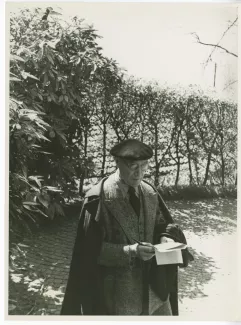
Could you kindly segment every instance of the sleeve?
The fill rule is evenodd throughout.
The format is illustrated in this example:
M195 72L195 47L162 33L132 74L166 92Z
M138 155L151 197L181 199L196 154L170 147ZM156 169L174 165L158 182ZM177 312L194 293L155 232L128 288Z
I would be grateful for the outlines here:
M128 267L132 268L134 266L136 258L130 248L130 246L121 244L115 244L104 241L103 241L100 253L98 260L98 264L109 267L117 266L124 267Z

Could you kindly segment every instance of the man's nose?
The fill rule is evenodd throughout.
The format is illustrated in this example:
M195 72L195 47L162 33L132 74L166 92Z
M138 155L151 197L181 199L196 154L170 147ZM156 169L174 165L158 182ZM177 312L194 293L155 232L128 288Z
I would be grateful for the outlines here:
M141 166L138 166L135 171L135 176L138 177L142 176L143 173L142 170Z

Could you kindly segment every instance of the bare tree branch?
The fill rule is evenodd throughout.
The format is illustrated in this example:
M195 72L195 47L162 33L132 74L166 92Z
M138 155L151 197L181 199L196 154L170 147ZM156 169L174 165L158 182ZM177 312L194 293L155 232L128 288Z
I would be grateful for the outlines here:
M226 53L231 55L235 57L239 57L238 56L237 54L232 52L220 45L220 43L229 30L234 26L236 26L236 22L238 21L238 17L236 17L236 18L227 28L222 35L220 39L217 43L218 44L206 43L202 42L199 37L196 33L191 33L196 39L198 43L202 45L209 46L213 47L213 49L209 55L205 63L204 68L206 67L209 61L211 61L212 57L212 56L214 52L217 48L224 50Z
M205 64L205 67L211 59L212 55L216 49L218 47L223 49L229 54L233 55L235 54L228 51L229 50L222 48L224 47L220 47L220 43L229 30L233 27L238 20L238 17L236 17L236 18L228 27L224 32L221 37L217 44L213 49L210 54ZM237 57L238 57L238 55L234 55Z
M230 86L238 81L239 80L235 80L231 82L223 88L223 91L230 87Z
M190 33L196 37L198 43L203 45L215 47L213 48L219 48L223 50L227 53L236 57L238 57L238 55L234 53L229 51L225 48L217 44L214 44L201 42L199 36L195 33ZM210 59L209 59L205 62L207 63Z

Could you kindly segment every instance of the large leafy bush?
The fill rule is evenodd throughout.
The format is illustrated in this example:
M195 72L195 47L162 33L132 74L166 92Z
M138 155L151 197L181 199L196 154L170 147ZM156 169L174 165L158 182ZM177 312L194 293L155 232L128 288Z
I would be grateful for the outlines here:
M26 224L25 220L36 220L37 215L52 218L64 215L62 204L79 196L78 181L87 170L93 168L90 157L86 155L84 147L85 133L90 125L91 113L95 109L94 100L101 95L100 91L106 83L106 74L108 73L111 81L119 79L117 66L114 62L103 57L101 50L96 41L98 37L93 28L87 25L75 16L70 23L50 16L46 19L42 19L44 13L38 8L33 10L25 9L17 14L12 14L10 20L10 131L10 172L9 176L10 196L10 230L13 224Z

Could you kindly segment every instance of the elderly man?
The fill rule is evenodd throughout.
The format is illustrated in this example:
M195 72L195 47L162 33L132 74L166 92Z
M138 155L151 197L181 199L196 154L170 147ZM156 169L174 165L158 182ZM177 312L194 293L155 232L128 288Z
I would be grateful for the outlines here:
M184 236L178 227L174 225L168 209L156 190L149 184L142 179L148 167L148 161L153 155L152 149L144 143L134 139L129 139L114 146L110 152L115 158L117 166L116 172L93 187L86 195L81 214L71 264L69 277L61 312L62 315L178 315L177 296L177 265L157 266L155 262L153 244L170 240L183 241Z

